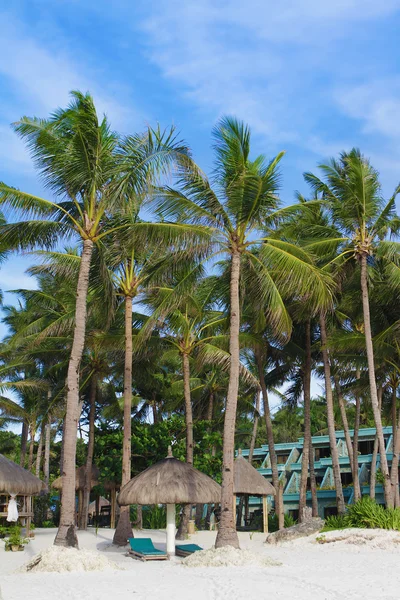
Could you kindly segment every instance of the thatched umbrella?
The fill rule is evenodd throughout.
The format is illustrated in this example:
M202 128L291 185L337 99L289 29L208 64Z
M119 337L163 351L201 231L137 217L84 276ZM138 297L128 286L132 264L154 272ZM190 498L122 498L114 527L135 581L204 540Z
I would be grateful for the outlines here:
M28 471L0 454L0 493L5 493L14 495L21 494L19 495L30 496L40 494L46 487L43 481L36 477Z
M167 551L170 555L175 553L175 504L180 503L185 504L216 503L221 501L221 487L212 479L189 464L173 458L171 448L169 448L167 457L163 460L150 467L132 479L121 490L117 499L119 505L137 504L142 505L167 504Z
M268 531L268 517L266 496L275 495L276 493L275 489L270 482L263 477L243 456L240 448L234 463L234 501L235 513L236 511L236 495L259 496L263 498L263 516L264 532Z

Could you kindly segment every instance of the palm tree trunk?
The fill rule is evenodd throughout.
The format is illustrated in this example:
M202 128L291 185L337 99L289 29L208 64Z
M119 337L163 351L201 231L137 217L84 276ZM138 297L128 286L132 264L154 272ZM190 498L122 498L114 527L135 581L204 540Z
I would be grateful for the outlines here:
M223 440L223 460L221 506L221 519L215 545L216 548L227 546L239 547L239 542L236 530L235 516L233 508L234 484L234 455L236 418L239 382L240 358L239 338L240 324L239 284L240 276L240 262L241 258L238 249L234 247L231 251L230 301L230 337L229 342L230 364L229 380L226 403Z
M45 438L44 461L44 479L47 489L49 485L50 471L50 453L51 431L51 418L49 414L48 418L48 422L45 427Z
M317 486L316 482L316 478L314 464L314 449L312 445L312 436L310 436L309 458L310 481L312 504L312 517L319 517L318 509Z
M263 405L266 427L267 438L272 472L272 482L276 491L275 504L279 503L281 499L281 495L278 494L278 489L280 485L277 458L275 448L273 429L267 388L265 384L263 360L261 355L261 351L257 349L255 353L259 379L263 398ZM275 506L275 510L278 515L278 519L281 519L282 511L279 506ZM279 522L279 529L284 528L284 522Z
M353 446L350 434L349 426L347 416L345 401L342 392L338 375L334 375L335 388L337 396L343 427L345 438L345 440L349 458L350 466L352 472L353 482L354 480L354 457Z
M305 359L303 385L304 407L304 436L302 460L300 488L299 493L299 521L302 522L305 516L304 511L306 507L307 488L309 472L309 460L311 437L311 415L310 411L311 407L311 324L309 319L306 324L305 343Z
M132 363L133 359L132 320L132 298L126 295L125 300L125 355L124 378L124 411L123 424L124 430L123 445L122 468L122 475L121 488L131 480L131 430L132 408ZM133 537L133 533L130 518L130 506L122 506L120 510L120 515L113 539L113 544L121 546L126 546L128 538Z
M253 428L251 437L249 450L248 461L250 464L252 463L255 446L258 428L258 423L260 411L260 400L261 390L259 390L256 395L256 400L254 413L254 417Z
M26 454L28 437L29 429L28 431L28 426L26 422L22 423L21 443L20 462L20 466L24 467L25 466Z
M42 424L39 440L37 453L36 457L35 472L36 477L40 478L40 470L42 454L43 444L43 426Z
M324 369L327 410L327 420L330 445L336 498L338 513L341 514L345 512L345 506L342 487L339 460L336 442L335 428L333 399L331 379L331 372L328 352L327 347L327 340L325 315L320 315L320 332L321 338Z
M30 438L29 443L29 447L28 466L28 470L31 471L33 463L34 446L35 440L35 434L36 432L34 426L32 425L29 429Z
M372 458L371 462L370 481L370 497L375 500L376 478L377 457L378 453L379 445L378 434L375 435L374 444Z
M360 263L361 267L361 283L364 327L369 377L371 402L372 406L379 444L381 468L384 479L384 490L386 503L387 507L392 507L394 503L391 482L387 460L381 416L378 399L375 373L374 356L370 318L369 300L367 274L367 254L362 254Z
M185 415L186 427L186 462L193 465L193 420L191 396L190 383L190 366L188 353L182 353L182 360L183 377L184 387ZM186 539L188 531L188 524L190 517L191 509L191 505L185 504L183 509L177 533L176 534L176 539L181 540Z
M398 472L399 466L400 444L400 419L397 419L397 389L395 385L392 386L392 416L393 424L392 422L393 430L393 454L391 470L391 479L394 495L394 502L396 507L400 506L399 495L399 477Z
M356 408L355 415L355 419L353 441L353 459L354 471L353 475L354 495L354 501L357 502L361 497L361 491L359 479L359 473L358 450L358 442L360 422L360 418L361 406L360 397L357 393L355 408Z
M262 392L263 400L263 406L266 425L267 438L271 465L273 485L276 491L275 504L279 504L281 496L278 494L279 482L279 476L277 462L277 458L275 448L271 414L270 409L267 389L265 384L263 360L260 349L255 349L255 355L258 372L258 376ZM275 511L278 515L278 520L282 512L279 506L275 506ZM280 522L279 525L279 529L284 528L284 523Z
M76 441L79 417L79 369L84 347L86 329L87 307L87 297L91 259L93 250L93 241L86 238L83 242L83 248L78 279L75 315L75 325L72 346L67 375L67 402L63 443L62 492L62 498L59 528L54 543L61 546L78 547L78 541L75 529L75 480L76 458Z
M97 373L94 373L91 378L90 387L90 401L89 424L89 431L87 451L85 482L83 492L83 503L81 515L81 520L78 527L82 530L87 530L89 505L90 501L90 496L92 477L92 469L94 449L95 433L95 421L96 405L97 385L98 377Z
M208 421L212 421L213 417L214 407L214 395L212 391L209 396L209 397L206 420Z

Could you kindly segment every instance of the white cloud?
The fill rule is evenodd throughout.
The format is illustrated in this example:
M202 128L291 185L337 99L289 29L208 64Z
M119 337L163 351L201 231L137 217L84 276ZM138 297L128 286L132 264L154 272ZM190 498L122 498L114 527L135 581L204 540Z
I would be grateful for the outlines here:
M344 113L353 118L360 120L364 133L377 133L397 140L400 133L400 77L396 76L373 80L363 84L338 89L335 94L336 101Z
M106 113L114 128L126 131L133 125L142 124L143 118L134 108L125 106L118 101L119 96L128 97L128 88L123 84L107 80L107 90L101 81L101 75L86 64L85 56L74 57L63 48L63 40L59 37L53 42L44 43L21 23L6 14L0 14L2 25L2 34L0 38L0 83L2 87L2 110L0 125L0 155L3 160L3 167L12 170L29 170L30 160L22 144L10 130L9 124L25 114L45 117L59 106L65 106L69 101L69 92L75 88L84 92L89 90L94 97L99 114Z
M216 118L222 113L235 113L251 124L255 132L284 144L288 142L304 144L302 132L309 132L330 104L334 108L328 89L321 92L321 79L352 74L353 62L340 58L342 39L357 37L357 27L369 22L373 25L380 20L400 10L400 0L388 0L380 4L373 0L337 0L331 3L318 0L288 0L278 5L270 0L226 0L222 2L203 0L182 3L178 0L160 0L149 18L143 21L142 28L147 37L147 49L149 57L160 69L164 77L172 81L184 95L203 112ZM394 111L394 107L388 106L382 108L387 113ZM318 93L326 93L320 106Z

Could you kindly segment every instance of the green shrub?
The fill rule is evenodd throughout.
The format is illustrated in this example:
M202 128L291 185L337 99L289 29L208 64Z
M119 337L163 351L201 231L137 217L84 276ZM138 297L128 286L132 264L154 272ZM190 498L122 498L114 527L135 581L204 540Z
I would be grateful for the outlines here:
M365 528L372 529L376 528L400 531L400 508L386 508L375 501L368 496L365 496L355 504L349 506L345 515L331 516L326 519L324 527L321 531L328 531L338 529L343 529L347 527L352 528Z
M344 529L350 526L347 519L347 515L331 515L326 518L324 526L321 532L336 530Z
M273 532L277 531L279 527L278 522L278 516L274 513L272 513L268 515L268 531L272 533ZM289 514L285 514L284 517L284 526L285 528L290 527L296 524L297 524L297 520L296 520Z

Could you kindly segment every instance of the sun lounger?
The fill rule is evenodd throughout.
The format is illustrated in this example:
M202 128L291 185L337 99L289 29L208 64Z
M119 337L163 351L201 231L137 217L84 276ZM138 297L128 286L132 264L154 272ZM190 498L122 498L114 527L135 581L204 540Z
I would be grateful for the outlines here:
M133 558L137 558L143 561L154 560L167 560L168 556L166 552L159 550L155 548L151 539L149 538L129 538L130 548L129 555L133 557Z
M175 549L175 552L177 556L185 557L190 555L194 553L195 552L203 550L204 549L196 544L185 544L183 545L177 545Z

